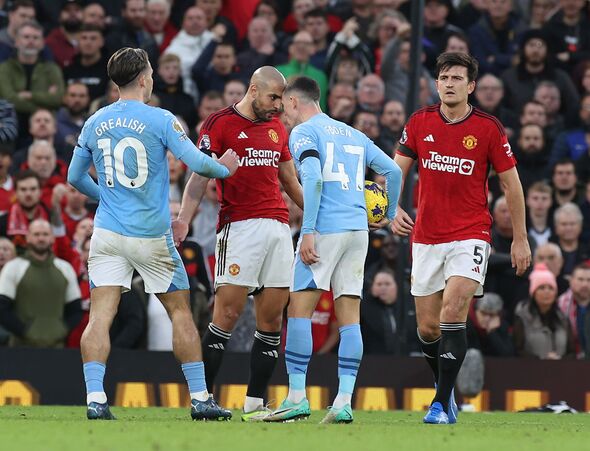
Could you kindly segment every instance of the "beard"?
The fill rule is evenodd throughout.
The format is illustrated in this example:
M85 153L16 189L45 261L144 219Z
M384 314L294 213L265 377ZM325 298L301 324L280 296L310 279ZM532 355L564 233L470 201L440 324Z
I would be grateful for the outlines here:
M256 99L254 100L253 100L251 105L254 113L257 118L262 121L267 122L271 121L272 117L268 118L268 114L271 113L277 114L278 112L279 111L273 109L271 110L265 110L261 108L259 104L257 99Z
M72 20L73 19L69 19L61 22L60 25L69 33L73 33L79 31L81 27L82 23L76 19Z
M52 248L52 244L47 244L37 245L29 244L28 247L35 253L39 255L46 255L50 253Z

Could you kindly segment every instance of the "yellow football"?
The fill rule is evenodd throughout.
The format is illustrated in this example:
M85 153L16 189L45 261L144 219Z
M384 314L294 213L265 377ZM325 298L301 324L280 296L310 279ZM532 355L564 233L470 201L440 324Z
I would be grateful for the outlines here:
M364 191L367 213L369 223L378 223L385 217L388 206L388 199L385 190L378 184L372 181L365 181L365 187Z

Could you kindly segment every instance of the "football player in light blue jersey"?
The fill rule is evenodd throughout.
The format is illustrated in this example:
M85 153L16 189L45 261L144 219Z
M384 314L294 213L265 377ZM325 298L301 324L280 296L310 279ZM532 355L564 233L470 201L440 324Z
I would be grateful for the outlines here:
M89 255L89 273L91 288L91 302L90 319L81 340L81 347L87 391L87 418L113 420L103 386L106 362L110 350L109 329L117 310L121 292L129 290L134 269L144 280L146 292L156 294L168 312L173 324L173 349L187 380L191 397L191 415L193 419L230 419L231 411L219 407L206 388L200 341L189 305L188 278L181 259L173 243L170 228L168 163L166 153L168 149L194 171L208 177L224 178L233 174L238 168L237 155L229 150L217 162L196 149L186 135L182 127L170 112L144 104L150 99L153 85L152 70L146 53L143 49L122 48L109 59L107 70L110 78L119 87L120 100L99 110L85 123L68 172L68 181L80 191L99 201ZM97 172L98 186L89 175L88 170L93 162Z
M378 225L383 226L395 217L401 185L401 171L398 165L361 132L322 113L318 103L320 96L319 86L314 80L306 77L299 77L290 81L282 95L286 120L294 127L290 137L290 148L300 173L304 196L303 224L293 269L287 331L286 354L285 358L289 377L289 394L279 408L267 417L264 421L288 421L309 416L310 410L305 391L307 366L312 352L311 318L322 291L333 290L340 335L338 358L339 390L337 396L322 423L349 423L353 421L351 399L363 351L363 346L360 328L360 300L363 284L364 264L368 246L368 225L364 191L365 170L367 166L386 177L389 206L386 219Z

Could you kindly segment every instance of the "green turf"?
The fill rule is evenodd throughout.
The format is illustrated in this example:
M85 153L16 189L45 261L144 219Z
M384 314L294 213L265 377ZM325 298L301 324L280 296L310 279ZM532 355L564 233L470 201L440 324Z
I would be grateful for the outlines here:
M0 450L72 450L79 451L126 450L176 450L195 451L272 450L277 451L380 450L453 451L457 450L494 451L514 450L557 451L590 449L590 415L518 414L503 413L461 414L459 424L451 426L421 424L422 413L411 412L355 412L355 422L350 425L318 425L324 412L314 412L308 420L287 424L266 424L240 423L239 412L234 412L234 420L228 423L192 422L186 409L150 408L113 408L113 413L120 419L113 422L86 421L84 407L30 407L0 406Z

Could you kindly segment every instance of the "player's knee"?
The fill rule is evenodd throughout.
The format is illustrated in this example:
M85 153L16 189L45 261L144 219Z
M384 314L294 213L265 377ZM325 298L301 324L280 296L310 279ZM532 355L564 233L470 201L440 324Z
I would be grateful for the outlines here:
M448 303L444 304L441 310L441 321L446 322L460 322L465 321L465 310L463 304L465 303L461 300L457 300L460 302L456 302Z
M242 312L232 306L225 306L220 313L215 316L214 324L222 329L226 331L232 331L241 313Z
M440 335L440 328L438 323L432 322L433 323L421 324L418 327L418 332L422 340L427 342L431 342L437 339Z
M280 331L282 324L282 313L279 313L278 315L262 318L257 319L257 329L264 331Z

